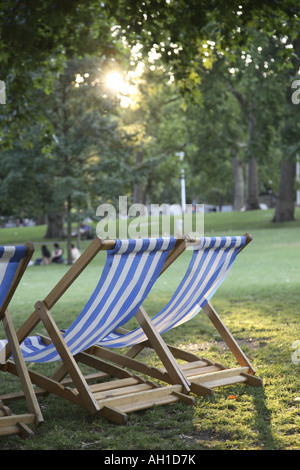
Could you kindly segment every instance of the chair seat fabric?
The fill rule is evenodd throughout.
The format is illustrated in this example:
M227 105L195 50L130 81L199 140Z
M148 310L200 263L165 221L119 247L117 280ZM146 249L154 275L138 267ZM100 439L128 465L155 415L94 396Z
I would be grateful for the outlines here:
M26 246L0 246L0 308L1 308L5 299L20 262L24 258L26 254L27 248Z
M170 239L168 244L165 239L164 251L158 252L145 249L148 240L135 240L117 241L116 247L107 253L107 261L98 285L89 301L82 312L73 324L63 335L73 354L81 351L94 344L106 347L117 348L133 346L147 340L147 336L141 327L124 334L118 334L114 330L123 325L135 314L150 290L161 270L169 250L173 248L176 240ZM204 237L192 246L192 255L186 272L170 300L162 310L151 319L152 323L156 330L161 334L188 321L195 316L212 297L227 276L239 251L246 243L246 238L242 236L230 237ZM46 347L39 336L27 337L21 347L25 361L40 362L59 360L59 356L53 346ZM133 256L129 263L127 257L131 251ZM152 258L159 259L159 263L151 263ZM5 345L4 341L0 341L0 349ZM132 291L128 285L128 280L131 280ZM157 239L158 246L164 239ZM141 282L144 286L139 290ZM155 244L154 238L150 243ZM142 252L146 255L141 257Z
M172 238L116 240L115 248L107 251L106 262L99 281L92 295L82 311L74 322L64 333L63 337L72 354L74 355L99 342L115 329L123 325L136 313L151 289L161 271L169 252L175 247L176 238ZM60 356L53 345L46 346L38 336L30 336L20 345L25 361L36 362L50 362L60 360ZM4 339L0 344L0 348L5 346L6 343Z
M156 330L161 334L188 321L195 316L212 297L228 274L239 250L246 244L246 240L245 236L232 237L205 237L201 239L193 247L193 253L187 270L181 282L168 303L151 321ZM147 337L140 327L124 335L113 332L97 343L101 346L118 348L135 345L147 340Z

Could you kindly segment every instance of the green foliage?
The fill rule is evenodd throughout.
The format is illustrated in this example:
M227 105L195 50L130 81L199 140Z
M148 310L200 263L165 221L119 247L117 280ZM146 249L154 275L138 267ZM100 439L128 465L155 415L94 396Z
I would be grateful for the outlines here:
M254 155L260 166L261 187L272 180L275 188L279 185L276 170L280 157L294 158L299 146L299 126L296 106L287 105L286 95L298 70L298 48L299 4L294 0L287 2L216 2L212 10L210 1L192 1L174 0L169 2L132 0L46 2L30 1L25 4L9 0L2 3L0 18L0 79L6 81L7 103L1 109L1 148L27 152L28 163L22 165L27 171L13 169L19 157L14 157L1 176L4 212L19 210L7 172L24 182L22 199L39 211L46 210L47 199L51 207L62 205L71 197L76 206L94 206L103 200L114 201L119 194L132 195L138 188L141 202L166 200L173 202L179 195L179 163L175 153L185 148L187 191L189 201L195 196L212 202L232 199L231 159L233 154L245 161ZM155 65L155 70L147 65L140 87L140 103L134 110L116 115L117 99L103 99L103 84L97 83L98 75L118 65L134 66L128 45L141 44L144 61L153 47L161 58ZM34 203L29 181L35 186L32 169L36 168L48 183L44 199L38 188L38 201ZM88 70L89 75L76 90L76 77L83 77ZM42 155L46 155L44 176L40 163ZM175 78L175 83L166 85L166 76ZM238 109L233 97L237 98L242 109ZM53 134L59 143L54 143Z
M298 31L299 19L299 3L295 0L286 2L275 2L271 0L262 2L256 1L229 1L215 2L213 9L210 0L191 0L187 2L183 0L173 0L169 2L136 0L115 0L110 3L115 11L116 20L121 26L122 32L131 43L141 42L147 52L154 44L158 45L158 49L165 61L173 66L177 78L186 80L193 72L194 64L203 58L203 50L202 45L208 41L213 41L220 52L227 55L233 54L237 49L251 43L256 31L260 30L271 36L275 34L279 37L286 35L290 36L294 39ZM292 54L292 50L284 49L280 52L282 60L280 64L283 68Z
M96 82L101 62L96 57L94 60L68 61L60 77L55 82L53 91L47 96L41 92L35 92L39 104L32 108L43 114L43 123L28 126L19 142L15 141L12 149L1 154L1 187L2 203L1 214L15 215L24 212L28 216L37 216L50 211L61 210L67 200L78 209L86 209L92 203L94 210L100 200L106 200L130 187L130 172L128 168L128 146L131 140L119 127L115 116L116 108L110 99L104 97L105 89ZM80 77L84 81L76 83L76 77ZM17 185L20 185L20 191L16 192Z
M132 137L132 148L131 167L134 172L134 183L141 189L143 199L135 202L146 203L148 199L153 203L159 203L163 200L173 203L177 202L180 173L180 162L177 153L184 148L186 142L187 124L185 113L183 109L183 101L177 86L171 80L170 71L157 59L153 64L145 62L144 71L137 81L138 92L133 105L121 111L121 124L126 132ZM164 183L168 179L168 186Z
M104 3L96 1L84 2L80 0L59 2L29 1L25 3L12 0L1 2L0 29L1 38L0 55L0 78L6 82L7 96L7 102L3 110L1 131L9 142L13 136L10 124L13 118L20 123L28 121L30 106L34 99L34 89L42 89L48 93L53 89L53 84L65 61L71 57L102 50L108 54L113 51L114 41L111 37L110 24Z
M25 146L22 141L15 141L11 149L0 154L0 164L1 168L0 177L0 196L1 200L0 207L0 212L2 216L18 216L34 218L43 216L51 204L53 199L50 182L50 177L53 173L52 169L53 161L45 159L42 150L42 145L37 136L39 135L40 129L40 125L33 125L30 129L28 136L24 136L26 144Z

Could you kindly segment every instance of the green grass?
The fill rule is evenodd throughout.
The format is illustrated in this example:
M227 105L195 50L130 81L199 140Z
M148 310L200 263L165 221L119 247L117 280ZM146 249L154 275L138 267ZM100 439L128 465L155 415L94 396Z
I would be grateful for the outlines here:
M23 441L17 436L1 437L0 449L76 449L99 450L167 450L171 451L220 450L299 450L299 410L300 400L299 373L300 365L292 362L293 342L300 339L299 315L300 297L300 212L298 208L295 222L277 225L270 223L274 211L258 211L246 213L210 213L205 215L205 235L241 234L247 231L253 235L253 241L238 257L230 274L213 299L212 303L255 367L258 376L263 379L263 388L257 388L241 385L233 385L217 390L212 397L196 397L196 404L192 406L180 403L129 414L129 425L117 426L101 418L92 417L84 410L53 395L40 402L45 421L32 439ZM216 331L203 313L196 318L165 335L166 341L227 365L235 364ZM68 266L31 266L27 270L12 302L10 308L16 327L20 326L32 311L35 301L43 298L67 270ZM83 306L96 282L104 262L102 254L85 271L53 310L54 317L60 327L68 326ZM168 301L180 275L187 265L190 253L186 252L159 280L145 304L146 311L152 315ZM21 243L32 239L38 248L35 257L39 256L39 245L44 242L45 227L0 229L0 243ZM18 380L7 374L0 374L1 391L18 390ZM10 405L15 413L27 409L21 401ZM144 358L151 364L157 364L156 358L149 355ZM237 399L229 399L230 395L235 395Z

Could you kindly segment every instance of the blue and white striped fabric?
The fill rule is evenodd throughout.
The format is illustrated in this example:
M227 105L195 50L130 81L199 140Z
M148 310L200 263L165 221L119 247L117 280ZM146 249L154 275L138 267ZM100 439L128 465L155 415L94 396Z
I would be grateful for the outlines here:
M160 238L158 239L117 240L114 249L107 251L107 259L98 284L86 305L76 320L66 331L63 336L73 356L100 341L115 329L127 322L137 311L158 277L170 250L175 246L175 238ZM39 337L27 337L20 347L26 362L50 362L60 360L60 356L53 345L45 346Z
M177 289L168 303L157 315L152 318L152 322L154 326L159 333L164 333L172 328L184 323L196 315L210 299L228 274L239 250L246 244L246 237L242 236L240 237L220 237L202 238L197 245L193 246L193 254L186 273ZM98 343L100 346L109 347L123 347L141 343L143 341L148 340L141 327L134 330L124 335L112 333Z
M1 308L5 299L20 262L26 255L27 247L25 246L0 246L0 308Z

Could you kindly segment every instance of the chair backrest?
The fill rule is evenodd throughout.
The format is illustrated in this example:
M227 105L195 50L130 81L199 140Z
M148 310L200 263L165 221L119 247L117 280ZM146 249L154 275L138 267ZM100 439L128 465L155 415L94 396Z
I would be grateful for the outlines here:
M176 238L170 238L117 240L114 248L107 251L107 259L99 281L92 295L82 311L74 322L63 334L64 339L73 355L74 355L100 341L112 331L127 322L136 313L151 289L161 271L169 252L175 247ZM34 341L33 337L28 337L21 346L22 352L25 360L35 362L49 362L61 359L53 345L45 346L40 344L38 336Z
M227 276L237 255L241 248L245 246L246 242L246 236L239 236L237 237L206 237L201 239L194 245L191 259L186 272L184 276L169 302L157 315L152 318L153 325L159 333L164 333L172 328L184 323L197 314L210 299ZM146 340L146 336L141 328L138 328L124 335L112 333L97 344L107 347L118 347L131 346Z
M24 246L0 246L0 318L2 317L10 301L34 250L32 244L28 244Z

